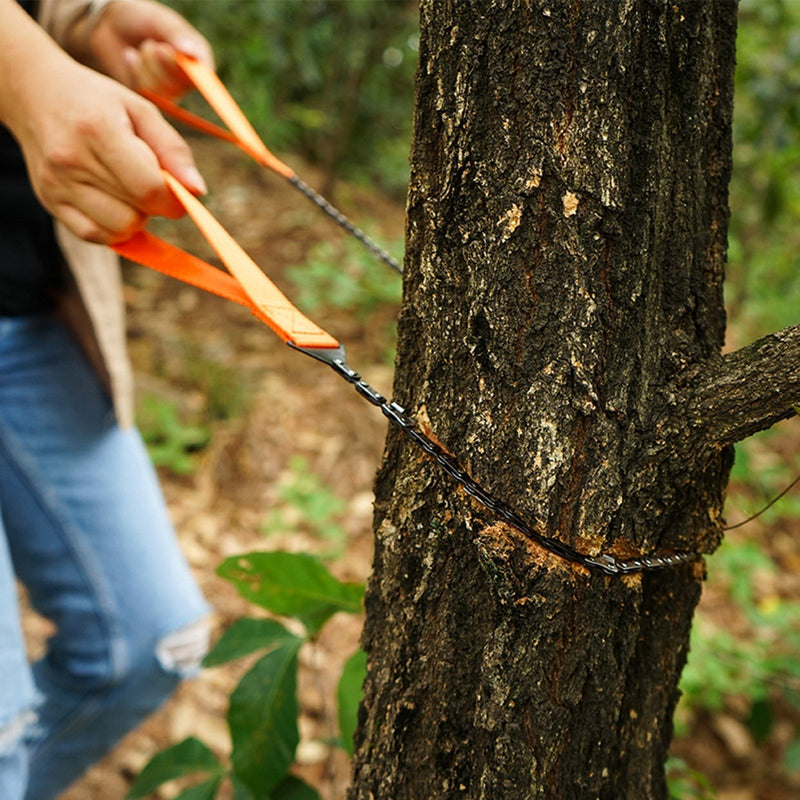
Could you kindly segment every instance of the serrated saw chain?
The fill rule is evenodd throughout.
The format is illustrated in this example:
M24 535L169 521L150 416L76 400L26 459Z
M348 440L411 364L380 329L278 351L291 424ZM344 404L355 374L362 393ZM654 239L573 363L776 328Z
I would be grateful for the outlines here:
M496 514L535 544L567 561L614 576L652 571L700 560L701 554L688 551L675 551L626 559L619 559L609 554L589 555L556 538L549 537L537 531L516 511L504 501L493 495L472 478L453 455L447 452L436 442L422 431L416 421L397 403L386 399L346 363L344 348L333 349L301 348L289 342L289 346L331 367L334 372L354 387L359 395L382 412L384 416L427 454L471 497L487 509Z
M229 275L152 236L139 232L127 242L115 244L115 249L126 257L251 308L254 314L292 347L329 366L426 453L471 497L514 527L532 542L568 561L612 575L621 575L671 567L699 559L700 554L682 551L643 556L625 561L604 552L595 556L584 553L557 539L539 533L505 502L492 495L472 478L456 459L422 431L416 421L396 403L388 401L347 365L344 350L335 339L296 309L196 198L172 176L165 172L165 180L228 269ZM170 99L148 94L164 111L201 130L236 144L259 164L281 175L376 257L398 273L402 272L401 264L298 176L293 169L270 152L211 68L200 61L179 52L174 55L176 63L226 124L226 130L176 106Z

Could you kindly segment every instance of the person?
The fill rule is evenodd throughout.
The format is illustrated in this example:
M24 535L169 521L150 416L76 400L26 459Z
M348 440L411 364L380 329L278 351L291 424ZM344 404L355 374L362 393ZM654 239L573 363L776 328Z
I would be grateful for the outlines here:
M207 606L181 554L156 477L132 420L130 368L125 354L120 278L112 251L104 245L127 238L153 215L179 216L182 211L164 183L163 167L197 195L205 189L187 143L136 90L145 87L175 98L188 87L172 60L176 49L212 64L212 51L203 37L177 13L151 0L0 0L0 799L48 800L54 798L171 694L182 678L196 672L208 645ZM55 631L41 660L28 664L18 611L18 582L25 586L32 607L52 622Z

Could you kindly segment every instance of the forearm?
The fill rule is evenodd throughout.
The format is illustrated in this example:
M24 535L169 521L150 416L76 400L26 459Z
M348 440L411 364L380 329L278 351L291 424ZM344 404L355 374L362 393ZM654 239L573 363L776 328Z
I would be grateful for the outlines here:
M45 80L69 58L53 40L22 8L15 0L0 0L0 121L19 136L21 127L29 120L31 107L37 100L37 84Z

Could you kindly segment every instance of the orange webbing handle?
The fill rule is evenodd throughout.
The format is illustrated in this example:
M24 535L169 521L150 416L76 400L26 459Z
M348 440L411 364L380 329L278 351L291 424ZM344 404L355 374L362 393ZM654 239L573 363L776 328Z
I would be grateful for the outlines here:
M251 303L241 286L232 276L214 267L184 251L145 231L139 231L126 241L113 245L113 249L122 256L132 261L151 268L169 276L249 308Z
M176 51L174 60L220 118L229 127L227 131L183 109L176 104L146 90L141 93L168 114L204 132L235 143L258 163L271 169L288 179L295 175L294 171L268 150L214 71L196 59Z
M229 270L230 275L171 245L146 232L137 233L126 242L114 245L115 250L128 259L249 307L254 314L273 329L282 340L302 348L338 348L339 342L301 313L250 258L206 208L169 173L164 172L165 179L176 197Z

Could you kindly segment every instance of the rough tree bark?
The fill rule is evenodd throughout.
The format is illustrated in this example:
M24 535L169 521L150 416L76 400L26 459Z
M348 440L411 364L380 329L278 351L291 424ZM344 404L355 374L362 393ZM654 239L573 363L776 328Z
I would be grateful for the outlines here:
M800 329L791 329L721 358L725 323L722 289L727 235L736 3L687 0L422 0L420 58L408 217L405 292L399 335L395 396L491 491L518 509L537 529L587 552L626 556L675 549L712 553L721 539L723 504L732 443L790 414L800 398ZM703 576L702 562L623 578L594 573L544 552L467 498L431 461L392 431L377 486L375 566L368 592L364 641L369 660L350 800L666 798L664 769L679 679Z

